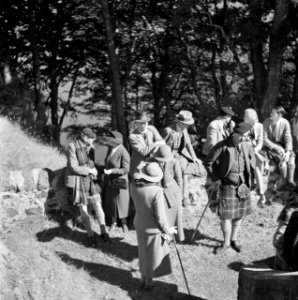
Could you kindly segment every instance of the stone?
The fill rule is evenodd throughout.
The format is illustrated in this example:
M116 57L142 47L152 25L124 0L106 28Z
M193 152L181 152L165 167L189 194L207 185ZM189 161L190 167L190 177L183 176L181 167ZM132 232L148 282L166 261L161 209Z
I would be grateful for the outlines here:
M22 172L24 179L24 189L27 191L31 191L35 189L36 189L36 185L33 175L32 170L23 170Z
M18 210L14 209L16 208L8 207L6 210L6 215L10 218L12 218L19 214Z
M23 191L24 189L24 178L22 172L23 171L10 171L8 175L9 180L8 181L9 186L14 186L16 191Z
M35 215L41 215L45 212L43 212L43 208L39 206L38 207L34 207L26 209L25 210L26 215L30 216Z
M41 171L41 169L39 168L35 168L37 169L32 169L32 174L34 181L36 188L38 183L39 174Z
M37 185L37 189L40 191L45 190L49 190L51 186L51 182L53 178L53 172L49 169L42 169L39 174Z

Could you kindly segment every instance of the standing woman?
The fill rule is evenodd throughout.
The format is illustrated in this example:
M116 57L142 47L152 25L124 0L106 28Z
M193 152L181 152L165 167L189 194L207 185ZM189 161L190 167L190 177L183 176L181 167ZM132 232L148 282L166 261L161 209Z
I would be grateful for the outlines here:
M161 145L156 152L153 157L154 160L158 162L163 172L162 186L164 189L165 201L165 205L166 213L168 221L170 227L177 226L178 236L178 240L182 241L185 239L183 226L182 215L182 204L183 196L182 194L183 180L181 167L178 160L174 156L171 149L168 145Z
M265 192L265 188L263 182L263 175L264 165L266 161L265 157L259 153L263 146L263 125L259 122L257 113L253 108L249 108L244 111L244 122L252 125L252 129L250 139L255 154L256 160L255 176L257 183L258 191L261 199L257 202L259 207L263 208L266 202Z
M130 158L129 154L123 145L123 138L121 133L117 131L110 131L109 136L105 137L105 142L110 148L105 159L104 180L104 209L108 223L111 223L111 229L115 228L117 221L117 217L121 220L123 232L128 232L127 223L127 219L129 212L129 200L128 179L128 175L130 163Z
M157 162L153 162L144 165L139 172L134 174L134 179L131 185L131 195L136 209L136 213L134 221L134 225L136 229L138 244L139 268L141 275L141 289L150 290L153 286L152 278L158 277L171 274L172 270L169 253L169 248L166 240L170 239L169 236L178 232L174 227L169 227L164 206L165 201L162 187L160 186L160 182L163 177L163 173Z

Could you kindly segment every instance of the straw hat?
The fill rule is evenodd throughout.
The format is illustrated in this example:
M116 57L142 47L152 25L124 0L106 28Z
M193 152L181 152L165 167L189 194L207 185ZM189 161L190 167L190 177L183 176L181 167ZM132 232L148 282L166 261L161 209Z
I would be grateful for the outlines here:
M123 144L123 137L121 133L117 131L110 131L103 139L105 144L106 144L113 147L117 146L121 144Z
M180 111L178 115L176 117L176 121L180 122L184 124L190 125L194 124L194 120L192 116L192 113L191 112L186 110L181 110L183 111Z
M156 183L160 181L163 177L163 172L161 168L159 166L157 162L153 162L151 163L145 164L140 170L139 172L134 174L134 178L137 179L143 179L149 182Z

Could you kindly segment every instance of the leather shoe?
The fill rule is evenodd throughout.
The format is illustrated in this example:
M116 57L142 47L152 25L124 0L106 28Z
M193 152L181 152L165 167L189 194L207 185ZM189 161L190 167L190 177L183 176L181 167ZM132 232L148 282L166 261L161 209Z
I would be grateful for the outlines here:
M231 248L235 250L236 252L240 253L241 251L241 246L235 241L231 241Z

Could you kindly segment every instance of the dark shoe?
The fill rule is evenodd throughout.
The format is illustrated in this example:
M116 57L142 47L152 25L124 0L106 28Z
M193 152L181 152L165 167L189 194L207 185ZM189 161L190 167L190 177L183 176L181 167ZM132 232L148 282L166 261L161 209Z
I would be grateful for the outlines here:
M239 244L238 245L236 241L231 241L231 248L235 250L236 252L240 253L241 251L241 246Z
M91 237L87 237L88 241L88 247L96 248L97 247L97 243L96 238L95 236L89 236Z
M144 289L146 291L150 291L154 288L154 284L152 283L148 284L145 284Z
M261 195L259 200L257 204L259 208L265 208L266 200L266 199L265 195Z
M127 226L125 223L122 227L123 231L123 233L127 233L129 231Z
M110 238L108 234L109 233L104 233L100 235L100 236L104 243L111 242Z

